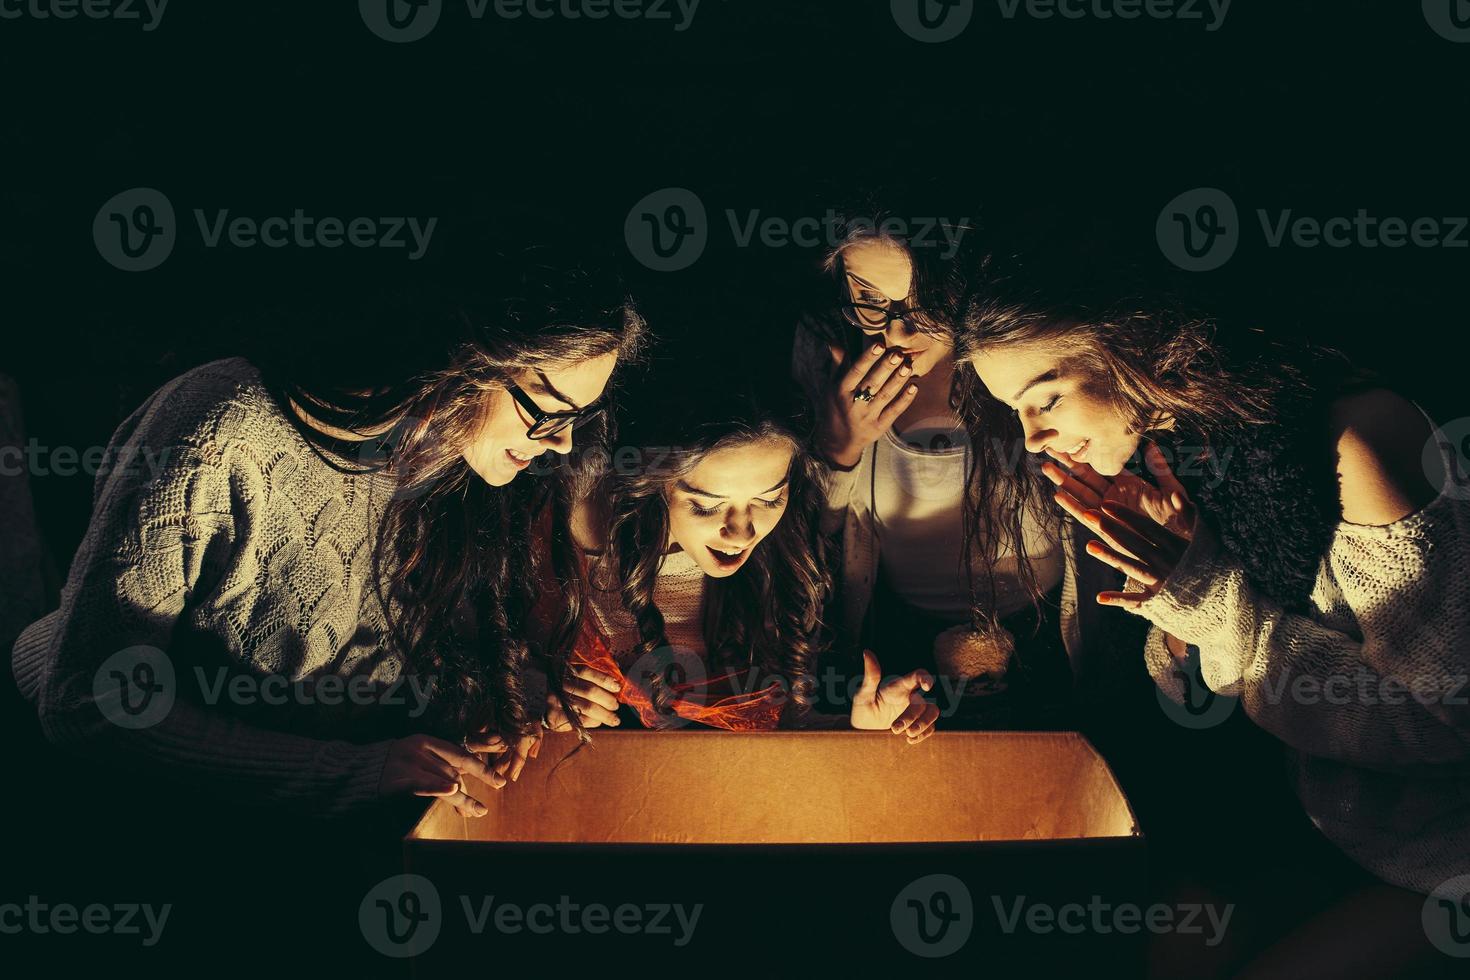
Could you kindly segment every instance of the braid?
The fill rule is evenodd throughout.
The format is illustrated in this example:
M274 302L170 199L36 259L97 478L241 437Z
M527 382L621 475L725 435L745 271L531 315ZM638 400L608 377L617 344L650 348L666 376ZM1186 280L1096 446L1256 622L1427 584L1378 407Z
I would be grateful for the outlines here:
M630 682L647 685L647 693L660 719L673 718L673 697L666 675L668 671L656 653L668 646L664 617L654 601L654 592L668 534L668 520L663 501L656 495L641 495L633 501L634 506L615 517L610 538L615 542L622 602L638 626L639 640L632 653L632 664L649 663L658 668L645 671L643 677L629 677Z

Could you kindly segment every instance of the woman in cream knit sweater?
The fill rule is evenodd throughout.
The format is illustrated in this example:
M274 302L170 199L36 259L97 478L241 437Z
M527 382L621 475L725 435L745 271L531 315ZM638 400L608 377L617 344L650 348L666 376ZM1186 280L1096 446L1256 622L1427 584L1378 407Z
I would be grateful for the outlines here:
M1127 307L1039 300L1012 281L996 279L974 295L965 318L964 357L992 396L1012 409L1030 451L1052 456L1045 469L1065 510L1100 537L1088 553L1130 577L1125 589L1098 593L1097 602L1129 609L1151 623L1146 662L1165 695L1181 703L1200 680L1216 695L1235 695L1252 720L1285 744L1298 798L1318 830L1357 864L1390 885L1422 894L1400 902L1416 921L1422 896L1470 869L1470 604L1465 591L1470 552L1470 495L1453 482L1456 450L1418 407L1372 382L1330 351L1290 351L1249 336L1235 340L1228 358L1213 345L1209 323ZM1140 447L1156 485L1126 471Z

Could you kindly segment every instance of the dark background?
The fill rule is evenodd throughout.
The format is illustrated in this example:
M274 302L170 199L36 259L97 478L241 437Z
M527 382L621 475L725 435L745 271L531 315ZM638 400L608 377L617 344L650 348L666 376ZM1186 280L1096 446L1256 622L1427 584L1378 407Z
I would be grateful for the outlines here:
M508 236L541 234L549 217L588 235L620 240L627 211L648 192L674 185L695 190L711 215L710 247L690 270L635 276L655 330L739 330L778 346L787 327L767 315L812 255L798 248L735 247L723 214L818 215L862 185L890 189L909 214L960 217L1019 241L1072 238L1138 258L1144 269L1219 315L1325 341L1398 375L1445 420L1463 415L1457 342L1465 330L1461 287L1470 249L1267 248L1253 212L1404 217L1470 215L1462 137L1470 103L1470 47L1439 38L1414 3L1237 1L1213 34L1199 21L1007 20L986 0L958 40L921 45L897 29L886 1L806 3L703 0L688 31L664 21L471 20L462 2L448 1L436 30L419 42L392 45L369 33L353 4L170 5L156 30L116 21L3 20L7 100L0 140L5 172L0 231L7 341L0 367L22 383L30 434L46 445L104 445L116 423L158 385L188 366L266 342L251 310L319 277L365 282L410 266L401 250L201 247L191 210L228 208L231 215L438 216L440 228L474 219ZM1154 244L1154 219L1176 194L1202 185L1223 188L1239 206L1246 235L1233 260L1212 273L1179 274ZM153 271L125 274L100 259L89 229L103 201L136 185L168 194L182 227L173 255ZM90 481L52 477L35 487L42 523L63 560L84 530ZM368 330L343 342L374 344Z
M790 325L786 298L817 260L814 250L735 247L723 213L816 217L863 186L888 188L907 214L966 218L1004 242L1081 241L1098 254L1128 257L1159 284L1232 322L1332 344L1386 373L1443 422L1470 414L1460 375L1468 249L1267 248L1254 212L1443 218L1470 215L1463 136L1470 106L1470 46L1448 42L1429 29L1417 2L1236 0L1218 32L1200 22L1003 19L994 2L979 2L969 30L947 44L919 44L897 28L886 0L703 0L689 30L676 34L672 22L469 19L462 3L450 1L427 39L394 46L369 33L353 3L174 4L151 33L135 21L0 19L5 101L0 120L0 257L5 269L0 370L19 381L29 434L45 446L103 446L120 420L163 382L198 362L288 342L291 333L260 313L322 289L367 289L407 267L403 251L201 248L191 209L235 215L432 216L449 225L486 225L508 240L566 233L620 242L628 210L647 193L672 185L696 191L711 215L710 246L691 269L659 274L629 263L637 292L656 331L708 333L711 359L727 343L767 346L772 371L786 370ZM16 748L7 833L36 842L27 882L88 858L44 829L56 811L95 829L129 804L88 794L86 776L45 755L9 687L6 731ZM1180 274L1155 244L1154 222L1167 201L1194 187L1221 187L1238 204L1246 234L1233 260L1213 273ZM153 271L126 274L102 261L91 237L92 218L112 195L134 186L158 187L174 204L182 230L171 258ZM61 572L88 523L90 477L32 477L39 522ZM386 339L366 327L333 341L368 348ZM289 848L291 827L267 832Z

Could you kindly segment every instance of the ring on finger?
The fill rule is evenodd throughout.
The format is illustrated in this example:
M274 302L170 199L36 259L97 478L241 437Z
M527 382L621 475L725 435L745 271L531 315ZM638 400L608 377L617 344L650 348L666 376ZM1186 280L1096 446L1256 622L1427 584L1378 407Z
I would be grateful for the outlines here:
M852 398L854 402L871 402L874 398L874 394L870 387L864 387L853 394Z

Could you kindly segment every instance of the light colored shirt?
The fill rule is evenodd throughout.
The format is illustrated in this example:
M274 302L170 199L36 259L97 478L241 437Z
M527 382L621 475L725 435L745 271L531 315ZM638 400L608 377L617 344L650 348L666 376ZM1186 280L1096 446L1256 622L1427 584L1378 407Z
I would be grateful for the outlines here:
M963 563L963 508L968 470L974 464L962 431L955 433L950 447L929 449L902 440L890 427L874 447L873 511L881 550L880 572L896 595L916 609L959 622L970 619L971 601L968 578ZM1032 603L1020 577L1021 561L1004 541L998 553L994 593L987 595L988 583L979 560L974 562L980 599L1003 617L1028 607ZM1028 514L1023 523L1028 562L1042 591L1048 591L1062 580L1064 564L1059 539Z
M686 552L679 550L665 556L655 580L654 604L664 618L665 636L670 646L701 656L705 653L701 614L705 574ZM620 591L594 587L591 591L591 604L599 629L611 653L620 661L637 646L641 635L632 615L623 604ZM598 574L593 579L595 586L605 576Z

